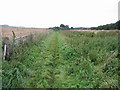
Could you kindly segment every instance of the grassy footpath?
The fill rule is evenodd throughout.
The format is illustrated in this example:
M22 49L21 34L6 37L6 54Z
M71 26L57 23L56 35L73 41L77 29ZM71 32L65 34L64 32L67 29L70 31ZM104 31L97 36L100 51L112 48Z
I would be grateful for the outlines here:
M34 45L28 49L27 48L28 51L20 56L21 58L18 60L13 60L9 62L7 61L3 61L3 87L9 88L13 87L36 88L104 88L117 87L117 61L118 59L116 58L117 52L117 47L116 37L112 36L113 35L107 36L106 34L105 38L102 36L96 36L96 34L91 33L71 32L67 32L63 31L65 32L53 32L48 36L39 44Z
M42 41L42 44L37 45L33 45L32 47L26 49L28 50L26 53L22 54L19 56L14 57L14 60L15 58L19 59L16 61L16 60L9 61L11 62L5 61L3 61L3 86L4 88L15 87L33 87L37 88L42 87L59 87L59 82L61 82L65 80L64 74L64 70L65 62L63 59L62 55L63 55L64 40L63 40L61 35L57 32L53 32L52 34L47 37L47 38ZM20 58L16 58L18 57L20 57ZM12 68L9 68L10 67Z
M65 87L64 81L66 80L65 69L66 61L64 61L64 57L63 56L64 54L63 49L65 49L64 43L65 44L63 37L57 32L55 32L48 38L47 38L43 45L43 49L42 47L40 54L39 52L39 56L35 57L38 58L34 60L36 60L33 65L34 67L35 68L31 67L32 71L35 71L33 76L27 81L30 81L26 84L28 84L27 87L35 87L39 88L43 87L42 88L46 87L48 88L52 87L52 88L56 87L60 88L58 87ZM31 58L30 56L29 58Z

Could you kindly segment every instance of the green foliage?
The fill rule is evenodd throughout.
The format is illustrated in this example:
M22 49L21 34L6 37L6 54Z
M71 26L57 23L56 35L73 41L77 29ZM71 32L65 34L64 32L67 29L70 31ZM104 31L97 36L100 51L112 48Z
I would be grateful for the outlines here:
M36 47L40 47L38 45L42 43L41 40L42 40L49 34L47 33L42 33L41 35L37 35L36 33L36 36L32 42L29 40L27 41L23 44L16 46L16 48L14 50L14 54L11 55L11 60L9 61L2 61L2 87L5 88L15 88L24 87L25 84L26 86L27 81L32 75L33 72L35 72L31 70L31 66L33 65L33 61L36 55L37 56L36 52L35 54L34 52L38 51L36 49ZM30 55L29 57L30 53L32 53L31 57ZM37 37L37 41L36 39Z
M91 88L108 88L112 87L113 88L118 87L117 81L118 82L117 76L118 68L118 60L117 56L118 46L118 33L116 32L99 32L96 34L97 33L88 32L68 31L61 31L62 34L66 36L67 45L73 49L68 49L72 52L70 53L75 53L72 57L71 55L72 61L68 63L71 63L68 69L68 75L72 77L71 79L73 80L80 79L78 86L74 86L76 87L87 88L87 87ZM76 76L80 75L79 78ZM79 83L82 81L84 83ZM68 60L70 60L69 58ZM71 83L73 83L72 81Z
M117 32L112 33L110 32L98 32L97 34L92 32L88 32L68 31L61 31L57 32L53 32L49 35L45 36L43 34L42 39L35 40L35 42L33 42L32 46L22 47L20 49L19 54L15 53L15 54L12 61L3 61L3 71L2 75L3 79L3 87L6 88L20 87L23 88L118 88L118 79L117 81L118 73L117 75L118 69L118 57L117 59L118 47L117 43L118 41L117 36Z
M61 24L60 27L63 28L66 26L63 24Z
M49 28L55 30L53 31L64 30L69 30L70 29L68 25L61 24L60 27L56 26L58 27Z
M114 23L103 25L97 27L93 27L90 29L95 30L116 30L116 29L120 30L120 20L118 21L115 23Z
M61 29L58 27L55 27L51 28L55 31L57 31Z

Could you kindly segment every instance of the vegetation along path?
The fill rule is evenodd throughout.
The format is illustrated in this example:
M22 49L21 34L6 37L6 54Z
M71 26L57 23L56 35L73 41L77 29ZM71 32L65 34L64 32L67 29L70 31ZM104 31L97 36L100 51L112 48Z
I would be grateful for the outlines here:
M63 71L64 68L62 67L64 63L62 60L62 46L64 46L64 42L62 38L61 40L61 36L58 32L54 32L51 36L47 38L43 45L43 47L40 53L39 52L39 56L35 58L38 58L34 64L32 65L36 67L34 68L35 74L34 72L35 77L34 75L31 79L30 77L31 81L30 86L35 87L55 87L55 84L57 84L57 82L59 79L63 79L64 76Z
M57 32L58 31L53 31L52 33L42 40L40 44L34 44L30 47L26 49L26 52L21 54L19 58L17 55L13 58L18 60L11 60L10 62L4 61L3 62L3 87L11 88L12 87L37 88L98 88L102 88L117 87L117 65L118 65L116 61L118 60L116 56L117 54L117 35L115 38L115 35L106 33L105 36L100 36L104 34L98 34L98 35L93 33L66 31L61 32L63 31ZM114 65L116 67L111 67Z

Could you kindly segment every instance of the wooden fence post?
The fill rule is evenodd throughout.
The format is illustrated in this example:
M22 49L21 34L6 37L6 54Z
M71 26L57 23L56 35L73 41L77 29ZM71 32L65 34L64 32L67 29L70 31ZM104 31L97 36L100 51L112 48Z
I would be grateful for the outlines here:
M14 31L12 31L13 35L12 47L12 54L14 54L15 42L15 36L16 38Z
M3 60L9 60L10 50L10 41L8 37L4 37L3 40Z
M3 58L3 60L5 60L7 48L7 45L5 43L4 47Z

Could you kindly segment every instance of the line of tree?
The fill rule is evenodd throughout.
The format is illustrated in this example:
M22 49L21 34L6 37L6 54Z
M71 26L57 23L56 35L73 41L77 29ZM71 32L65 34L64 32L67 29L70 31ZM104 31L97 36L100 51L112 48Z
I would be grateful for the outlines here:
M60 30L70 30L72 28L69 28L69 25L60 24L60 26L57 26L49 28L50 29L57 30L55 31Z
M94 30L118 30L116 29L120 30L120 20L118 21L115 23L114 23L103 25L96 27L92 27L89 29Z
M62 30L74 30L78 29L83 30L91 30L89 29L94 30L120 30L120 20L118 21L115 23L114 23L103 25L96 27L87 28L83 27L73 28L72 26L70 29L69 25L60 24L60 26L57 26L49 28L50 29L57 30L55 31Z

